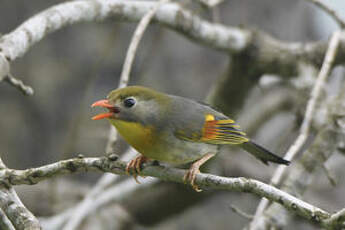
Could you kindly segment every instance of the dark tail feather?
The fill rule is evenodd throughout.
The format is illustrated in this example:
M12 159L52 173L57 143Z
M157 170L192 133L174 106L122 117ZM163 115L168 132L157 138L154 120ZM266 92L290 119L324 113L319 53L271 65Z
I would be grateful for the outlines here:
M275 163L289 165L290 163L290 161L288 161L274 154L268 150L261 146L251 141L241 144L241 146L242 148L248 152L253 155L267 165L268 165L268 162L273 162Z

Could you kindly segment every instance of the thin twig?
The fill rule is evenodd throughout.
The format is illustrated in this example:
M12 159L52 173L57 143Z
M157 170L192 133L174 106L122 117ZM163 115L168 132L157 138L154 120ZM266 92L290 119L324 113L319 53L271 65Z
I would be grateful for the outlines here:
M124 87L128 84L130 73L137 48L140 41L141 40L146 29L156 12L163 3L167 3L169 1L167 0L160 0L158 4L154 5L154 7L149 11L146 14L140 21L135 31L131 41L128 49L127 52L121 75L119 86L119 88L123 88Z
M342 114L345 109L345 86L344 78L341 83L342 86L338 93L338 95L330 100L322 100L320 107L316 112L316 117L322 114L323 118L317 122L318 130L312 143L299 160L292 165L281 187L285 191L292 194L297 194L298 197L303 197L303 195L307 189L313 183L313 179L315 176L315 171L336 153L337 143L345 139L342 132L342 127L337 125L343 117L339 117L338 114ZM282 228L290 223L293 216L288 211L276 203L272 203L258 219L251 225L251 229L269 229L277 227ZM342 225L344 223L338 223L332 226L333 230Z
M129 179L123 181L105 190L101 193L94 197L92 201L84 210L79 208L79 206L70 208L59 214L55 216L47 218L42 218L41 222L44 229L54 230L61 229L64 225L71 215L81 210L84 212L84 217L88 216L93 213L97 212L100 208L113 202L118 202L125 198L129 196L139 188L144 188L150 186L158 181L156 178L144 178L141 184L136 184L135 180ZM72 225L66 224L64 229L77 229Z
M313 118L314 112L322 90L323 85L324 85L326 80L330 73L331 68L336 55L340 39L341 34L340 30L336 32L334 32L331 39L325 56L324 61L316 81L311 93L311 96L308 102L303 122L300 130L300 134L292 145L291 145L284 158L291 161L293 159L303 146L309 134ZM278 186L280 183L286 170L286 166L278 166L271 180L271 184ZM251 226L255 226L262 213L269 203L268 199L262 199L258 206Z
M72 230L76 229L85 218L91 214L96 212L102 207L113 202L119 202L123 197L127 197L129 196L138 189L148 187L157 182L158 180L155 178L145 178L143 183L139 184L134 181L136 180L128 179L123 181L103 191L95 197L89 205L85 207L82 214L79 218L79 222L74 222L74 225L70 224L70 225L67 224L64 228L64 230ZM76 213L77 210L73 209L73 213Z
M257 130L260 126L280 112L288 110L292 107L292 105L295 100L294 93L289 90L280 87L269 92L261 98L258 102L246 109L244 111L239 117L238 120L239 124L243 124L242 126L246 132L246 133L250 134Z
M340 28L344 29L345 27L345 22L338 14L338 13L323 2L319 0L307 0L312 3L324 11L331 17L333 18L340 27Z
M68 208L68 209L63 211L62 213L49 217L39 217L39 219L41 223L43 229L48 230L61 230L64 226L66 222L69 218L72 214L73 215L75 209L73 208Z
M76 229L84 219L91 211L90 209L95 210L95 200L102 196L105 191L105 189L115 182L116 182L120 175L108 174L104 174L98 181L96 184L79 204L75 205L73 209L73 214L65 216L67 222L63 230ZM134 149L130 148L129 150L122 155L121 160L129 161L130 158L134 157L135 153Z
M22 81L13 77L10 71L10 64L5 55L0 52L0 82L4 81L8 83L21 91L25 95L33 95L34 91L33 90L30 86L26 86Z
M168 2L168 0L160 0L159 3L153 6L152 9L147 12L140 21L133 35L128 49L122 70L122 71L119 83L118 88L121 88L126 87L129 81L131 69L132 69L132 66L137 49L143 35L146 29L156 12L162 4ZM106 147L106 152L109 153L113 151L113 147L116 142L117 138L117 133L114 127L111 125L109 132L109 136L108 141Z
M337 185L337 181L335 175L331 172L329 168L327 168L325 164L322 164L321 167L323 170L327 178L332 186L335 187Z
M8 83L13 86L19 90L25 95L26 95L30 96L34 94L34 92L33 88L24 84L22 80L17 79L10 74L8 74L4 79L4 81Z
M230 205L231 210L235 213L236 213L241 216L249 220L252 220L253 219L253 215L251 215L243 211L239 208L234 205Z

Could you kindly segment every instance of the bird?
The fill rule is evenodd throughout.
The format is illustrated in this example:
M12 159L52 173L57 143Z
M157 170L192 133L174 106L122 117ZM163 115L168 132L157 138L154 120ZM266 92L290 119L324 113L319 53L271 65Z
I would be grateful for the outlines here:
M206 162L218 153L220 147L226 145L236 145L253 155L264 163L272 162L279 164L289 165L290 162L274 154L270 151L255 142L247 136L236 122L221 112L204 103L200 103L194 100L179 96L171 95L141 86L127 86L127 87L116 89L110 92L106 98L93 103L90 107L101 107L109 110L105 113L102 113L92 117L93 120L108 119L127 143L140 153L126 165L126 169L127 175L132 170L132 175L137 182L137 176L140 172L142 164L148 161L153 160L166 163L173 165L180 165L191 164L184 176L183 181L190 184L195 191L202 191L195 183L196 175L200 173L200 167Z

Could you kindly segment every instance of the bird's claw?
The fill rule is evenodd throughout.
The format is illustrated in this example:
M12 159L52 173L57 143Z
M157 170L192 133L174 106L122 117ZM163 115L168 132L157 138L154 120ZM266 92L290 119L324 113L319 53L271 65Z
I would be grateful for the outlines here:
M192 164L190 168L185 174L183 179L185 184L186 183L189 181L192 187L196 192L200 192L202 191L195 182L196 176L196 175L200 173L199 167L202 165L216 154L214 153L207 153L201 158Z
M146 156L138 155L127 164L126 169L126 174L131 175L130 171L131 172L132 170L132 175L135 180L139 185L140 183L138 179L137 180L138 175L141 171L141 165L149 160L147 159L149 158L144 157ZM143 175L142 177L144 177Z
M194 167L192 166L185 174L183 179L185 184L189 182L194 190L197 192L201 192L202 190L198 187L199 186L195 184L196 175L200 173L200 172L199 168Z

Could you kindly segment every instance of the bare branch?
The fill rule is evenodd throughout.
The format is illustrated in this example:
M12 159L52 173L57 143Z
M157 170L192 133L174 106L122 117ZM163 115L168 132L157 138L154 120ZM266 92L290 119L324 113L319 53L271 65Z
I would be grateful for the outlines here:
M231 210L235 213L236 213L241 216L249 220L252 220L254 216L247 213L246 213L234 205L230 205Z
M25 85L22 80L17 79L10 74L8 74L4 79L4 81L8 83L13 86L19 90L25 95L30 96L34 94L34 89L33 91L32 87Z
M65 215L65 221L68 221L63 229L65 230L72 229L76 229L77 227L84 219L90 212L97 210L100 206L96 206L96 199L99 199L99 197L103 197L103 194L107 191L105 191L107 187L114 183L119 179L118 175L110 174L104 174L98 181L95 185L80 203L76 205L73 209L73 215ZM134 156L134 151L131 147L129 150L122 155L121 160L128 160ZM116 184L115 186L121 186ZM112 158L111 154L109 157Z
M64 226L67 220L68 220L71 214L72 216L75 210L76 209L70 208L57 215L55 215L51 217L39 217L39 219L41 223L43 229L48 230L61 230Z
M340 28L344 29L345 27L345 21L338 15L336 11L331 8L322 1L318 0L307 0L312 3L321 9L329 15L329 16L333 18L340 27Z
M298 197L302 197L307 188L311 185L315 172L315 170L325 163L337 150L337 144L345 138L342 126L336 125L344 122L345 104L343 103L345 99L345 85L343 80L342 87L337 97L325 102L316 113L318 117L325 116L320 121L318 130L320 130L312 143L299 161L291 165L290 173L287 176L281 188L282 189L292 194L297 194ZM291 215L287 211L277 204L273 203L265 210L264 214L259 217L256 223L251 225L251 229L268 229L273 225L281 227L286 226L291 219ZM330 229L336 229L340 228L345 224L339 221L335 222L331 226L326 220L325 222L326 227ZM326 114L323 113L327 110Z
M272 186L253 179L242 178L229 178L221 177L209 174L197 174L196 184L205 189L212 189L245 192L252 193L278 203L282 205L290 211L309 220L314 220L316 215L322 225L322 221L330 217L329 213ZM114 161L105 157L100 158L78 158L61 161L41 167L24 170L2 169L0 172L0 179L3 184L19 185L20 184L34 184L55 176L88 171L109 172L117 174L125 174L125 168L128 163L121 161ZM144 166L140 175L157 177L162 180L183 183L184 170L172 168L167 168L160 166Z
M337 31L335 32L334 32L330 41L329 46L325 55L324 61L316 81L313 90L312 90L310 99L308 102L305 115L304 120L301 127L301 133L308 135L312 121L314 112L316 108L316 105L320 97L321 91L326 81L327 77L328 77L333 66L334 61L338 50L341 34L343 32Z
M293 159L303 146L309 134L310 128L314 114L315 109L323 86L329 74L335 58L340 39L341 32L337 31L333 35L329 44L329 48L328 49L321 69L312 91L311 96L308 102L304 119L301 127L299 136L297 138L286 153L284 158L291 161ZM285 172L286 168L285 166L278 166L271 180L271 183L278 186L282 179ZM262 213L267 206L269 202L267 199L262 199L259 204L253 221L252 226L255 226Z
M343 138L335 129L335 128L330 121L331 124L326 124L320 128L321 132L319 132L312 144L302 156L301 160L292 165L291 169L281 188L282 190L302 198L306 190L313 182L315 171L319 168L320 164L324 164L335 152L336 144L339 140ZM282 227L287 225L292 218L292 216L284 209L280 206L274 203L272 203L265 211L263 215L259 219L258 224L251 229L266 229L270 227L277 226ZM319 221L315 215L315 221Z
M10 71L10 65L6 58L5 57L1 52L0 55L0 82L2 81L9 75Z
M144 32L155 14L160 6L164 3L168 2L168 0L160 0L159 3L154 6L146 14L140 21L135 31L133 36L129 47L127 51L126 57L121 75L119 86L119 88L123 88L123 87L127 86L132 65L138 45L140 41L143 36Z
M153 16L155 21L174 29L197 41L223 51L231 53L248 52L248 47L254 47L260 52L249 52L250 54L257 55L253 60L259 60L263 63L269 63L271 60L284 66L295 66L299 59L304 59L318 63L316 60L324 53L324 43L310 43L306 45L298 43L283 43L272 38L266 39L268 36L261 33L254 33L252 31L233 27L228 27L218 24L213 24L203 20L176 4L169 4L159 7L156 2L117 1L115 0L104 1L96 0L94 1L77 1L65 3L55 6L37 15L23 24L14 31L0 39L0 55L11 61L22 55L34 44L50 33L67 25L83 21L103 20L113 16L131 21L138 21L154 7L157 6L157 14ZM277 49L284 52L285 55L281 55L281 52L276 52ZM263 52L268 50L274 50L274 52ZM284 72L278 67L276 71ZM337 61L345 62L342 58ZM66 168L66 170L73 170L73 168ZM283 60L279 56L284 56ZM259 35L254 37L253 34ZM112 128L112 132L116 131Z
M333 229L344 229L345 227L345 208L341 210L332 215L330 218L325 221L330 227L328 228Z
M210 8L216 7L218 5L224 1L225 0L198 0L200 3Z
M33 95L34 91L33 90L30 86L26 86L21 80L14 78L10 72L10 65L4 54L0 52L0 84L3 80L4 81L8 83L18 89L25 95L29 95L29 96ZM1 38L0 40L1 42Z
M314 86L312 90L310 98L307 104L305 115L300 130L300 134L293 145L289 149L285 156L285 159L292 160L297 153L303 146L309 134L317 103L320 97L321 92L326 80L329 75L337 52L340 39L341 32L337 30L333 35L330 41L328 50L325 56L324 61L316 81ZM277 171L272 178L272 184L278 185L284 173L286 167L278 167Z
M117 202L124 198L129 196L137 190L140 189L145 188L150 186L158 181L156 178L145 178L142 182L141 184L136 183L132 178L128 178L130 179L125 180L120 183L113 186L107 189L100 194L99 195L85 212L84 217L85 217L95 212L100 208L104 206L113 202Z
M26 208L20 200L15 191L9 184L5 186L0 187L0 207L3 212L8 218L12 222L12 226L16 229L20 230L22 229L37 230L41 229L38 221L34 215ZM7 169L0 158L0 167L2 171ZM6 223L3 216L2 223ZM11 229L11 227L8 223L8 229Z
M0 229L7 230L15 230L14 226L13 225L6 215L2 210L1 208L0 211Z
M88 199L84 199L81 203L76 206L65 211L53 217L47 218L43 218L41 222L43 227L49 229L75 229L82 220L89 215L98 211L102 207L113 202L121 201L122 197L127 197L140 188L144 188L149 186L158 181L154 178L145 178L141 184L137 184L134 180L130 179L122 181L122 182L102 191L102 193L97 194L97 196L92 197L92 200ZM72 224L71 220L73 220L76 218L80 218L77 223ZM68 221L64 227L63 226L67 220ZM81 210L82 214L78 214Z
M75 23L87 21L103 20L116 17L128 21L138 21L143 17L154 7L159 3L152 1L127 1L111 0L107 1L99 0L93 1L76 1L64 3L54 6L36 15L25 22L12 32L0 38L0 49L7 59L12 61L21 56L32 46L49 34L64 27ZM244 49L249 39L249 32L235 27L227 27L217 24L213 24L203 20L174 3L169 3L161 6L154 17L155 21L159 22L174 29L184 33L188 36L200 42L213 46L218 49L232 50L234 52Z
M114 126L110 125L109 127L109 131L108 138L106 146L106 153L108 154L112 153L117 140L117 135L118 135L116 130Z
M239 116L238 120L239 124L243 124L242 126L246 133L250 134L259 128L261 124L268 120L279 112L290 110L295 100L295 94L289 90L285 88L280 87L271 91L266 95L265 95L254 105L246 110Z
M29 229L36 230L41 229L38 221L37 220L30 211L26 209L26 208L19 200L13 189L8 190L4 188L3 188L1 189L0 190L0 206L3 211L4 211L15 227L17 229Z
M322 164L321 167L322 168L324 172L327 177L327 178L332 186L335 187L337 185L337 181L335 176L331 171L331 170L327 168L325 164Z
M153 17L153 21L174 30L195 41L218 50L231 54L245 53L250 56L253 64L259 65L269 73L276 73L282 76L290 76L297 72L299 60L303 60L317 65L321 65L320 61L326 50L327 46L326 42L297 43L297 42L291 43L280 41L260 31L222 25L204 20L177 4L173 3L167 3L160 6ZM8 61L12 61L26 53L28 49L38 42L50 33L72 24L88 21L102 21L110 18L128 21L138 21L159 3L152 1L129 1L111 0L105 1L101 0L87 1L79 0L60 4L52 7L29 19L12 32L1 37L0 40L0 54L4 55ZM344 51L340 53L343 54L337 56L336 63L345 63ZM341 49L345 49L345 44L342 44Z

